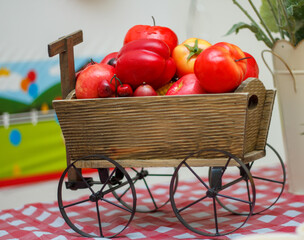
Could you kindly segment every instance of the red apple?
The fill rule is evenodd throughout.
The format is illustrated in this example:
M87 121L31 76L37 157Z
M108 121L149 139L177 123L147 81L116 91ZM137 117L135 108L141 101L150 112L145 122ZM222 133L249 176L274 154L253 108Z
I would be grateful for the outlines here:
M76 96L79 99L90 98L97 98L99 97L98 90L99 85L101 81L105 79L105 80L109 81L111 80L115 73L115 69L114 67L107 64L101 63L97 64L94 64L87 67L80 73L77 79L75 88Z
M187 74L182 77L169 88L166 94L167 95L181 95L198 94L202 94L207 92L201 87L201 86L199 81L193 72L189 74Z
M247 70L243 79L243 81L247 79L249 77L258 78L259 76L259 68L257 63L254 57L248 53L246 52L244 52L245 56L248 57L247 62Z

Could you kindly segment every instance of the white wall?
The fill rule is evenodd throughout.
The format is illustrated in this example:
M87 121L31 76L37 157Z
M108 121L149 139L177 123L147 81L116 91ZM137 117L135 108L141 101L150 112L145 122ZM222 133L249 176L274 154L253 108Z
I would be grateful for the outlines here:
M129 28L136 24L152 24L151 16L155 17L157 25L162 25L172 28L178 35L180 42L190 37L197 37L205 39L213 43L224 41L234 43L244 50L252 54L256 59L260 67L260 77L267 88L273 88L272 76L261 59L261 51L267 48L263 43L257 41L251 32L244 30L237 35L224 36L233 24L241 21L249 22L240 10L233 4L232 0L101 0L29 0L25 1L15 0L0 0L0 27L1 31L0 46L0 62L7 62L48 59L47 44L66 34L82 28L84 35L84 42L75 47L75 56L89 56L102 55L108 52L117 51L121 47L124 35ZM269 141L279 152L283 156L284 152L283 147L277 102L276 101L270 130ZM238 0L245 6L249 9L249 4L244 1ZM267 55L268 63L272 66L271 57ZM255 5L259 6L260 0L254 0Z

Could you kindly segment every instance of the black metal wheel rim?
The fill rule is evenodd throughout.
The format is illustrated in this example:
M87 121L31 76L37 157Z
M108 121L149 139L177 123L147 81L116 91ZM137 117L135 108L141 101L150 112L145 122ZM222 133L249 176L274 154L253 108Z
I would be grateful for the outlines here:
M94 155L90 156L87 156L72 163L65 169L59 181L57 194L59 209L65 221L69 226L72 229L79 234L85 237L96 238L113 238L122 232L130 223L134 217L136 205L136 192L132 180L126 171L118 163L107 157L102 155ZM101 161L106 161L112 164L114 168L111 168L110 173L106 180L102 182L99 178L96 182L90 178L84 177L80 170L76 168L75 163L80 160L92 159L91 158L97 159ZM120 222L117 229L111 225L111 229L116 229L108 231L107 225L111 223L102 222L107 218L101 213L103 210L103 204L107 204L107 206L111 206L114 208L113 212L120 211L127 215L122 216L126 219L123 226ZM132 209L125 207L118 202L115 202L113 197L107 198L113 194L109 194L121 186L119 185L130 185L130 189L132 197ZM73 169L81 180L77 185L80 186L77 190L72 190L64 186L69 186L69 182L65 182L68 171ZM113 177L116 171L122 172L126 181L111 187L113 188L108 187L108 183ZM81 198L74 200L63 200L63 192L71 192L76 194L79 191L84 191L85 193ZM77 209L84 209L85 215L90 211L90 215L81 216ZM88 232L82 225L82 223L86 224L86 220L90 229ZM91 204L86 210L85 204ZM90 230L94 225L94 233ZM95 220L93 223L90 222L91 218ZM73 217L77 216L77 222ZM101 177L96 174L97 178Z
M172 208L176 216L183 225L190 230L198 234L211 237L227 235L236 231L244 225L250 217L252 215L255 203L255 187L253 179L245 164L235 156L227 152L215 149L205 149L191 154L184 159L178 166L171 180L170 189L170 198ZM211 152L224 155L227 159L225 165L219 167L220 171L215 175L218 176L211 181L210 182L208 176L208 165L206 168L206 177L201 177L199 173L202 167L196 168L190 166L187 162L189 158ZM232 162L236 165L239 166L247 177L251 192L242 198L238 196L234 196L229 193L221 194L225 192L233 182L240 181L240 177L236 177L232 182L220 184L225 176L230 176L227 169L231 169L233 167L229 167ZM192 196L187 199L177 198L175 201L175 193L180 193L179 189L179 185L175 186L175 180L176 174L180 171L182 167L190 173L196 182L192 184L199 187L199 191L201 194L194 199ZM249 209L248 214L239 218L240 216L233 214L220 206L215 198L220 198L235 202L239 202L244 207ZM231 224L226 220L237 216L237 224ZM193 216L199 216L195 222L193 220ZM172 191L177 187L176 192Z

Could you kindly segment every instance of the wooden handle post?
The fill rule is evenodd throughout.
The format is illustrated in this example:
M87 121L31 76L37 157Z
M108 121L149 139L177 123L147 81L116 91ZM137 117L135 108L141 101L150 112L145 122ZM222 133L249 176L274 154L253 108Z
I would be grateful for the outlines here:
M60 53L60 64L61 80L61 84L62 98L65 99L68 94L75 88L75 73L74 58L74 54L73 47L83 41L83 32L80 30L69 35L62 37L48 45L48 52L50 58Z
M83 41L83 32L80 30L63 37L62 37L48 45L48 52L50 58L60 53L60 64L61 82L61 86L62 98L65 99L70 92L75 88L75 73L74 58L74 54L73 47ZM68 179L72 182L77 181L81 181L80 175L76 173L75 169L72 168L68 173ZM67 165L71 164L71 161L68 148L66 146L66 155ZM82 169L79 169L80 174Z

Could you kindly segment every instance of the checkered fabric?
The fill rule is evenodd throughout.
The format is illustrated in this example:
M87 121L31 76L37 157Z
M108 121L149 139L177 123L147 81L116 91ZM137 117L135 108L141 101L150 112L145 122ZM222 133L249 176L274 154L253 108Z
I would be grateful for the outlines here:
M145 239L176 239L233 239L240 236L255 233L286 232L286 233L295 232L295 228L299 225L304 222L304 196L290 194L285 190L277 203L265 212L251 216L244 226L229 235L213 238L202 236L195 233L187 229L176 217L169 203L156 212L150 213L136 213L132 221L128 226L117 238L122 240ZM25 240L42 239L63 240L70 239L74 240L85 239L78 234L74 232L65 222L60 213L56 202L46 204L38 203L26 205L21 208L4 210L0 211L0 240L15 239ZM104 214L107 226L113 234L118 231L123 227L120 223L124 217L122 213L113 206L109 205L109 207L100 209ZM181 201L192 201L199 194L201 190L198 185L194 185L192 181L182 181L179 185L179 192ZM268 183L263 185L256 185L257 195L256 203L271 202L277 195L279 189L269 189ZM91 220L90 214L95 210L85 205L71 212L69 218L83 222ZM196 221L197 217L201 217L206 213L195 210L189 213L187 221L192 221L198 225L201 223ZM226 214L221 220L229 225L233 225L235 220L238 216L234 214ZM264 168L260 170L265 176L275 176L279 173L273 168ZM152 186L152 190L162 196L169 190L163 188L163 185ZM148 201L148 197L142 193L138 192L138 204L141 205ZM230 191L236 196L246 193L240 188L235 189L231 187Z

